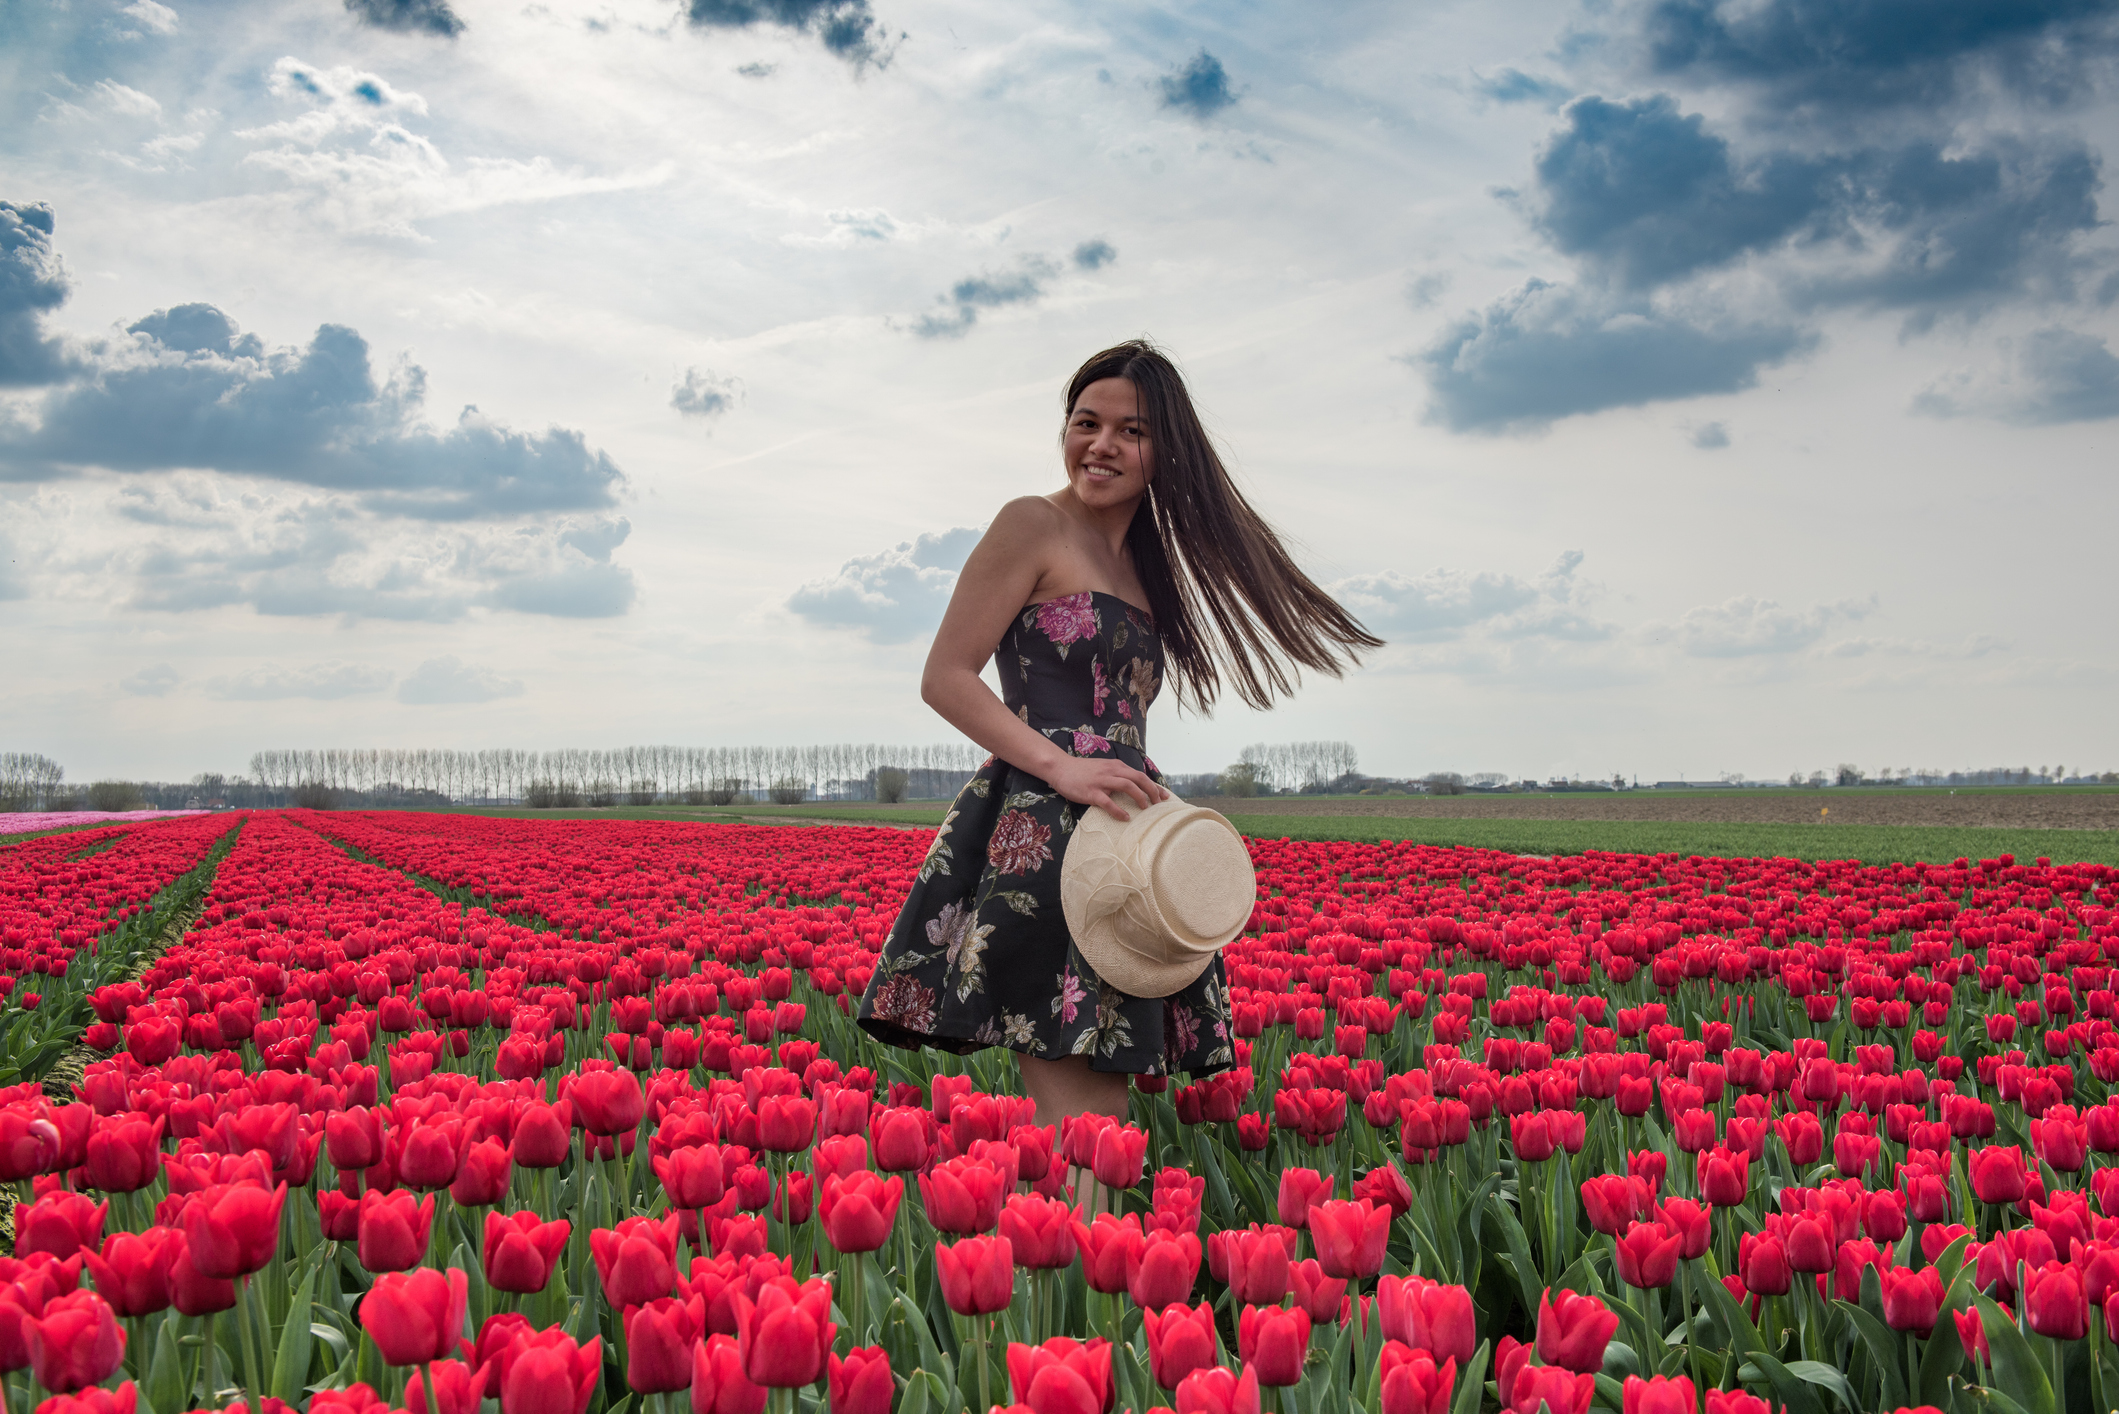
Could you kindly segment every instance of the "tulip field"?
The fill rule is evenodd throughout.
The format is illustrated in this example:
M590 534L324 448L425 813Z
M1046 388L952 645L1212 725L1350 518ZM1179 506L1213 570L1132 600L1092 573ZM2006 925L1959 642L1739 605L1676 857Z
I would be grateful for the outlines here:
M880 1047L850 1020L931 832L287 810L116 825L0 846L0 1182L14 1192L12 1255L0 1259L0 1414L396 1414L985 1414L1185 1413L1831 1414L1924 1409L2040 1414L2119 1407L2119 869L1998 859L1895 865L1595 853L1551 859L1413 845L1252 840L1260 893L1247 932L1226 950L1236 1067L1209 1076L1137 1077L1127 1114L1041 1123L1005 1049L964 1058Z

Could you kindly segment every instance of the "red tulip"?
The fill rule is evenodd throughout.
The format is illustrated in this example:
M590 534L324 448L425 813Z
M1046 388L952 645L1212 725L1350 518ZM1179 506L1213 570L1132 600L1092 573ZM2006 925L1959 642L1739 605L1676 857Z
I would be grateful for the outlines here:
M1669 1286L1674 1278L1682 1240L1660 1223L1636 1222L1630 1226L1626 1234L1616 1240L1615 1254L1619 1276L1628 1285L1644 1289L1654 1289Z
M918 1176L923 1205L930 1223L940 1232L956 1235L969 1235L991 1231L997 1226L1000 1209L1008 1184L1002 1172L988 1161L968 1157L949 1160Z
M1698 1162L1699 1191L1704 1202L1713 1207L1732 1207L1742 1205L1748 1197L1751 1154L1747 1149L1715 1148L1700 1151Z
M1380 1364L1381 1376L1380 1414L1447 1414L1451 1408L1456 1372L1455 1360L1445 1361L1438 1367L1431 1354L1395 1340L1387 1340L1383 1348Z
M1114 1391L1109 1343L1101 1338L1083 1343L1062 1336L1034 1346L1011 1342L1005 1354L1011 1389L1019 1404L1039 1414L1101 1414L1113 1405Z
M1756 1295L1785 1295L1792 1285L1791 1268L1786 1249L1780 1237L1769 1232L1762 1234L1745 1233L1740 1236L1738 1271L1747 1290Z
M889 1107L875 1110L871 1115L869 1132L878 1168L886 1172L897 1172L922 1169L928 1164L934 1146L936 1127L933 1115L924 1109L909 1107Z
M524 1210L508 1215L489 1213L485 1217L482 1264L486 1280L495 1290L519 1294L543 1292L563 1254L571 1232L571 1223L565 1219L543 1222L534 1211Z
M1711 1211L1707 1206L1682 1198L1671 1198L1658 1205L1655 1211L1658 1220L1678 1238L1680 1243L1680 1258L1693 1261L1703 1255L1711 1241Z
M544 1169L557 1167L566 1161L571 1150L571 1105L564 1100L554 1106L533 1100L525 1104L516 1119L510 1143L510 1156L514 1164L531 1169Z
M1125 1292L1128 1288L1128 1274L1136 1260L1144 1237L1138 1214L1127 1214L1122 1218L1100 1212L1090 1225L1073 1219L1070 1224L1082 1261L1085 1282L1092 1291L1107 1293Z
M1669 1377L1657 1375L1646 1381L1637 1376L1628 1376L1622 1390L1623 1414L1697 1414L1699 1403L1697 1391L1691 1380L1685 1376Z
M1302 1230L1308 1226L1310 1209L1320 1202L1330 1201L1335 1179L1308 1169L1288 1168L1281 1171L1277 1202L1278 1217L1282 1225Z
M1129 1277L1127 1290L1135 1303L1145 1308L1158 1310L1167 1305L1185 1300L1189 1296L1196 1281L1202 1257L1202 1246L1193 1233L1172 1233L1162 1228L1146 1231Z
M404 1366L448 1358L454 1352L462 1327L467 1305L467 1278L462 1271L453 1269L445 1274L425 1267L406 1273L381 1274L359 1305L360 1322L389 1365Z
M1623 1231L1628 1224L1647 1213L1652 1205L1652 1195L1645 1181L1624 1175L1598 1175L1584 1181L1581 1186L1581 1197L1592 1228L1597 1232L1615 1236Z
M1174 1390L1191 1371L1217 1363L1218 1345L1212 1305L1204 1301L1194 1308L1173 1302L1159 1311L1145 1308L1143 1316L1149 1347L1152 1376L1159 1387Z
M2019 1150L2014 1146L1990 1146L1970 1152L1968 1163L1969 1177L1976 1197L1983 1203L2004 1204L2017 1202L2025 1196L2029 1179Z
M1287 1295L1290 1280L1288 1247L1274 1231L1231 1231L1216 1234L1208 1239L1210 1250L1217 1237L1222 1239L1227 1268L1222 1275L1236 1301L1243 1304L1275 1305Z
M497 1139L489 1138L469 1145L465 1150L450 1189L452 1200L462 1207L487 1207L499 1202L508 1194L512 1181L512 1164L507 1146Z
M248 1184L221 1184L195 1195L184 1208L183 1219L191 1260L201 1275L233 1279L263 1269L275 1255L287 1185L283 1182L275 1191Z
M143 1234L113 1233L104 1242L101 1254L85 1250L82 1255L94 1279L96 1288L120 1317L140 1317L165 1309L171 1304L171 1267L182 1238L173 1228L151 1227Z
M768 1400L769 1390L751 1381L745 1372L739 1343L728 1333L716 1333L693 1344L692 1414L761 1414Z
M379 1191L371 1189L362 1194L359 1210L357 1255L362 1266L370 1272L402 1272L421 1264L429 1245L435 1200L431 1194L416 1202L408 1190Z
M1320 1203L1310 1211L1310 1230L1320 1263L1327 1275L1361 1280L1380 1272L1391 1221L1390 1209L1361 1200Z
M1939 1272L1932 1266L1915 1270L1893 1267L1881 1269L1883 1311L1886 1323L1891 1329L1911 1332L1925 1339L1930 1335L1937 1321L1945 1294Z
M42 1252L65 1261L84 1249L93 1250L101 1244L108 1203L98 1204L81 1194L61 1190L44 1194L32 1203L17 1207L14 1253L19 1258Z
M1561 1289L1556 1300L1549 1288L1542 1296L1537 1321L1535 1347L1541 1361L1575 1372L1595 1374L1602 1370L1605 1350L1619 1323L1619 1317L1595 1297Z
M771 1388L794 1388L823 1379L838 1326L830 1319L831 1297L829 1285L821 1280L799 1283L789 1277L776 1277L761 1287L754 1299L738 1292L730 1300L740 1326L739 1347L745 1373L754 1384Z
M813 1101L798 1096L768 1095L761 1097L756 1108L759 1128L759 1147L771 1152L799 1152L808 1149L816 1131L817 1109Z
M326 1152L334 1169L349 1173L364 1170L378 1162L383 1155L385 1138L381 1113L359 1106L326 1116Z
M1130 1189L1140 1182L1143 1173L1147 1139L1145 1132L1129 1124L1113 1124L1098 1132L1091 1168L1098 1183L1110 1189Z
M1185 1379L1177 1389L1174 1414L1261 1414L1260 1386L1256 1371L1247 1368L1239 1375L1219 1365L1196 1371Z
M2080 1340L2088 1333L2088 1303L2080 1272L2073 1266L2055 1261L2027 1270L2023 1300L2026 1321L2034 1332L2058 1340Z
M94 1292L77 1291L46 1301L41 1315L27 1323L30 1364L36 1383L56 1393L68 1394L102 1382L122 1363L127 1336L110 1304Z
M1588 1374L1570 1374L1556 1366L1523 1367L1514 1380L1513 1396L1508 1408L1515 1414L1538 1414L1542 1405L1553 1414L1586 1414L1595 1392L1595 1376Z
M606 1137L630 1133L636 1130L645 1112L645 1099L637 1076L629 1070L583 1070L576 1074L566 1089L565 1098L571 1102L583 1128L591 1135Z
M1006 1309L1012 1302L1014 1266L1011 1246L1006 1238L969 1236L950 1244L936 1243L936 1271L946 1303L951 1310L965 1315L986 1314Z
M1540 1162L1550 1159L1558 1144L1544 1112L1531 1112L1509 1116L1512 1146L1519 1161Z
M727 1187L723 1150L717 1145L706 1144L677 1148L667 1155L652 1157L652 1166L668 1197L670 1206L677 1209L696 1209L709 1207L721 1200Z
M158 1118L151 1123L136 1116L113 1116L100 1121L86 1142L85 1165L88 1186L104 1192L133 1192L150 1185L161 1172L160 1146L166 1121Z
M1774 1414L1773 1407L1767 1400L1743 1390L1728 1391L1709 1389L1705 1394L1705 1414ZM1914 1410L1904 1414L1922 1414L1922 1411Z
M1078 1248L1072 1226L1077 1213L1058 1200L1033 1193L1009 1195L999 1217L999 1235L1009 1240L1016 1265L1031 1270L1061 1269L1073 1266Z
M695 1298L690 1302L667 1297L625 1309L623 1325L626 1337L627 1385L639 1395L659 1394L687 1388L692 1384L692 1346L704 1333L704 1303Z
M180 1314L194 1317L213 1314L233 1308L236 1303L236 1292L233 1280L208 1276L198 1270L192 1258L189 1240L180 1232L172 1242L173 1254L170 1261L170 1282L171 1304Z
M1245 1306L1240 1313L1238 1328L1240 1357L1247 1371L1255 1371L1262 1386L1288 1387L1300 1382L1312 1325L1310 1314L1300 1309L1289 1310L1272 1307Z
M615 1310L668 1296L676 1281L676 1253L679 1218L673 1214L658 1222L644 1217L621 1220L615 1229L595 1229L590 1232L590 1249L606 1298Z
M823 1182L822 1198L818 1211L827 1239L835 1250L846 1253L879 1251L893 1232L903 1194L903 1179L894 1175L883 1181L865 1168L849 1177L829 1176Z
M406 1389L405 1404L407 1414L429 1414L430 1406L426 1396L424 1374L432 1372L437 1394L432 1405L435 1414L478 1414L484 1389L483 1374L461 1360L450 1359L435 1361L411 1371ZM372 1414L387 1414L387 1407L377 1400ZM312 1402L312 1414L318 1414Z
M397 1167L399 1180L410 1187L422 1190L447 1188L455 1181L461 1158L461 1125L452 1118L427 1120L410 1126L401 1125L392 1140L398 1144Z
M555 1327L521 1336L509 1353L499 1392L502 1414L584 1414L602 1367L600 1336L581 1346L561 1328Z
M1347 1279L1326 1276L1315 1258L1290 1264L1290 1292L1293 1306L1308 1313L1314 1325L1337 1322L1346 1301Z
M883 1346L854 1347L843 1360L834 1353L829 1360L829 1407L832 1414L890 1414L895 1388L888 1356Z

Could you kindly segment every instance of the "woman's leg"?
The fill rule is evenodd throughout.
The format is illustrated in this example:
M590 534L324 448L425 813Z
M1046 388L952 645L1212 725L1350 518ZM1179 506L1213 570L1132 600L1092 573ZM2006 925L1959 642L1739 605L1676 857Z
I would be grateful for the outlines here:
M1046 1060L1019 1055L1019 1065L1026 1091L1036 1104L1035 1122L1041 1126L1062 1124L1063 1120L1087 1113L1111 1115L1122 1120L1128 1115L1131 1080L1126 1073L1093 1071L1086 1057ZM1075 1169L1073 1186L1076 1198L1093 1217L1103 1201L1100 1186L1087 1170Z
M1087 1057L1069 1057L1053 1061L1020 1055L1019 1064L1027 1094L1037 1103L1035 1122L1041 1126L1058 1124L1064 1119L1087 1113L1101 1113L1124 1119L1127 1115L1131 1078L1124 1073L1093 1071Z

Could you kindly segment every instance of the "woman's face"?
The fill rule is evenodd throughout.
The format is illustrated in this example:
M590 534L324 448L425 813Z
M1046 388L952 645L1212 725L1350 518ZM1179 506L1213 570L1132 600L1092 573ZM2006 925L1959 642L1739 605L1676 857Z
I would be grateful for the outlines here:
M1063 439L1063 457L1071 488L1085 505L1098 509L1118 508L1137 501L1145 492L1153 474L1152 450L1135 386L1124 378L1109 378L1090 383L1078 396Z

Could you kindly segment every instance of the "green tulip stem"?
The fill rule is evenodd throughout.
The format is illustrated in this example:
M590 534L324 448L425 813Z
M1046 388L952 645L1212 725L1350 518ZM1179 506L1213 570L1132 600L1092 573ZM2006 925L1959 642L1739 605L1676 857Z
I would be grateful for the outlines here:
M260 1331L255 1328L262 1325L263 1313L257 1306L252 1275L246 1274L241 1280L238 1291L237 1328L245 1368L246 1390L251 1411L262 1411L262 1397L265 1389L259 1346Z
M992 1405L990 1394L990 1373L988 1355L990 1316L981 1314L971 1317L974 1344L976 1351L980 1402L979 1409L990 1409Z
M850 1254L850 1273L848 1298L851 1330L850 1337L851 1348L859 1348L863 1343L866 1331L865 1314L865 1291L861 1266L863 1253L855 1252Z
M423 1403L425 1407L425 1414L439 1414L440 1406L439 1393L434 1381L431 1361L422 1361L420 1367L421 1371Z

